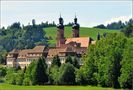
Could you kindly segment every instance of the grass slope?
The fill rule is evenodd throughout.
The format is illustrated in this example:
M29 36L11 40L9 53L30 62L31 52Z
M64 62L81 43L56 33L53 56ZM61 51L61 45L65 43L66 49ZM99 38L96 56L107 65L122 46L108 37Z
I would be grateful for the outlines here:
M91 37L96 40L96 37L99 31L100 35L101 34L105 33L103 32L112 33L119 32L119 30L113 30L103 29L93 28L81 27L80 30L80 37ZM53 40L49 40L50 45L51 44L55 44L56 42L56 38L57 28L55 27L51 27L43 29L45 30L46 34L47 37L51 36ZM65 32L64 30L65 36L66 38L71 37L72 37L72 27L65 27Z
M0 84L0 90L115 90L112 88L104 88L100 87L88 86L20 86L14 85L4 84Z

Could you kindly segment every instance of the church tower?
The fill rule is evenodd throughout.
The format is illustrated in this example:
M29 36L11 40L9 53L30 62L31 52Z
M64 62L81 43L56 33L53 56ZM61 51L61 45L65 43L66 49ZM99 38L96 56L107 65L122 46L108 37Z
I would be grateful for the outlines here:
M57 30L58 28L57 33L57 39L56 37L57 40L56 47L60 47L62 45L60 44L65 44L64 30L64 27L63 22L64 22L62 17L61 16L60 14L59 23L57 26Z
M79 37L79 27L80 27L78 23L77 24L77 19L75 14L74 23L72 27L73 31L72 29L73 33L72 34L73 38L78 37Z

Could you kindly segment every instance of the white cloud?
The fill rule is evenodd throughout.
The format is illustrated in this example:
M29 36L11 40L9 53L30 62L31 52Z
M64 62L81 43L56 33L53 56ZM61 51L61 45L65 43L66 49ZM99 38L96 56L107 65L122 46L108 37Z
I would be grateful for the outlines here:
M123 22L127 21L132 18L133 18L132 15L128 15L130 16L122 16L113 18L109 20L104 23L105 25L109 24L113 22L117 22L121 20Z

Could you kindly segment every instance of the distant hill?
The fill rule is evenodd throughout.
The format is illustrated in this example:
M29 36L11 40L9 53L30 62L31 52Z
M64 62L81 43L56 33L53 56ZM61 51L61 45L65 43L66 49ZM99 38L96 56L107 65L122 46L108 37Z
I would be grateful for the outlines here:
M103 32L111 33L115 33L120 32L118 30L114 30L104 29L94 28L80 27L80 37L90 37L96 40L96 39L98 32L101 34L105 33ZM44 28L45 33L46 31L46 35L47 37L51 37L53 39L49 40L49 44L55 44L56 42L56 38L57 28L55 27L47 27L49 28ZM65 31L64 34L65 32L65 37L68 38L68 37L72 37L72 27L68 26L65 27Z

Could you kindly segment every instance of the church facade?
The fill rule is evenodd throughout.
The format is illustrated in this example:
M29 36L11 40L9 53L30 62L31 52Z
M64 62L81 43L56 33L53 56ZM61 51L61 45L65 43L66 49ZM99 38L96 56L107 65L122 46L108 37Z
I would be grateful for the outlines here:
M90 44L95 44L96 41L89 37L80 37L80 26L77 22L77 18L75 16L74 20L74 24L72 26L72 37L70 38L65 38L64 34L64 30L63 19L60 15L59 22L59 24L57 26L57 36L56 41L57 39L56 46L57 47L47 47L39 45L33 48L34 49L17 50L15 49L8 53L7 58L7 66L10 67L16 67L20 66L22 68L29 65L33 60L38 60L38 58L43 56L46 60L46 63L50 66L54 56L58 55L61 61L61 63L65 63L65 61L68 55L69 56L76 57L78 60L80 65L82 65L81 56L87 52L87 49Z

